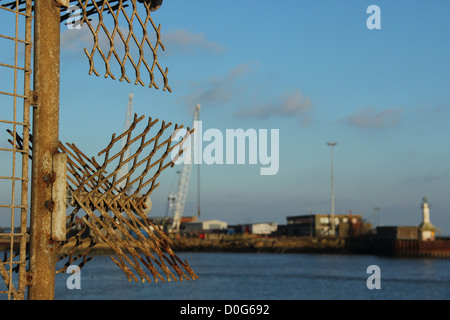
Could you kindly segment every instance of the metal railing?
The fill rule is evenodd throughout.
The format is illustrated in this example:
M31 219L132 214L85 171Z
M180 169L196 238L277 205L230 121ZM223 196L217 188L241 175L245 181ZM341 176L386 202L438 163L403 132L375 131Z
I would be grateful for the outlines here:
M7 157L1 157L2 167L10 168L9 174L0 174L2 192L8 191L10 202L0 197L0 219L8 217L11 227L0 233L0 244L7 246L0 249L5 254L0 259L0 293L8 295L8 299L29 299L54 299L55 272L64 272L70 264L77 262L80 268L91 259L87 254L96 244L105 243L117 254L112 259L122 269L129 280L139 281L132 269L137 273L141 281L164 281L163 273L168 280L197 279L196 275L186 261L182 262L171 249L170 241L161 229L151 223L146 215L152 191L158 186L156 180L165 168L173 166L175 160L167 156L179 146L178 156L182 151L183 140L172 145L171 134L182 127L162 121L160 129L150 133L159 121L151 118L141 132L134 136L136 127L145 118L136 116L130 128L116 138L115 134L107 147L97 155L105 158L101 165L94 157L89 158L72 143L63 145L59 140L60 23L76 23L89 29L92 35L93 45L90 51L84 48L89 64L89 73L100 76L97 65L102 60L105 67L105 78L116 79L116 71L120 74L119 80L131 82L128 70L134 70L134 84L145 86L144 73L149 75L148 87L158 89L155 73L159 72L163 82L163 90L171 91L167 78L168 70L162 68L157 59L157 50L164 47L161 41L160 26L155 25L149 14L161 6L162 0L38 0L17 0L8 2L0 0L1 22L6 15L14 16L14 23L2 24L0 41L11 42L12 46L2 46L2 52L13 53L13 62L0 61L0 70L13 70L13 75L0 77L0 89L13 84L12 90L0 91L0 124L8 127L0 128L1 134L9 135L9 139L2 139L0 152L10 155L10 162L6 167L3 163ZM61 9L74 4L81 12L78 21ZM56 262L67 258L63 267L57 271ZM13 25L15 29L12 35L3 33ZM125 166L131 167L127 173L119 175ZM33 121L30 127L30 106L33 110ZM153 43L147 28L154 31ZM19 113L18 104L23 103L23 112ZM33 70L31 66L32 46L34 58ZM27 178L31 159L31 179ZM20 24L25 25L25 32L22 36ZM26 217L30 210L29 231ZM29 180L31 201L28 206ZM31 91L31 71L34 75ZM23 86L19 86L19 80L23 80ZM188 127L187 134L193 133Z
M0 245L4 253L0 260L0 273L1 277L0 294L7 294L8 299L24 299L27 281L26 276L26 248L28 235L27 231L28 195L29 148L30 107L31 55L32 13L31 0L27 0L23 11L19 11L17 7L13 9L0 6L0 13L4 22L8 19L9 28L0 30L0 46L4 54L0 58L0 76L2 87L10 90L0 92L0 137L4 143L9 139L8 131L12 135L12 146L0 144L0 164L2 171L0 178L0 187L2 195L0 199L0 222L4 225L9 221L9 228L0 231ZM20 133L23 138L23 143L17 143L16 136Z

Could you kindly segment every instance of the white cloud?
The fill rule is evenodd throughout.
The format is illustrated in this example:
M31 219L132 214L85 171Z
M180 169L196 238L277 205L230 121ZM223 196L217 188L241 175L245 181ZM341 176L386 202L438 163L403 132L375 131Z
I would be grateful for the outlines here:
M213 42L207 40L204 34L200 33L191 33L185 30L174 30L161 34L161 40L165 48L164 52L160 47L158 51L159 55L188 54L210 53L215 54L221 54L225 49L217 43ZM93 35L86 22L80 29L68 29L62 32L61 37L61 48L67 52L74 53L78 53L84 57L84 47L90 52L93 46ZM99 46L105 55L109 53L110 41L102 27L98 33L98 40ZM114 48L122 57L124 49L124 43L117 31L114 40ZM130 52L134 55L138 53L138 47L132 37L129 42ZM127 25L119 28L124 39L127 39L129 32ZM96 30L98 21L92 20L91 23L93 29ZM155 37L150 35L149 39L154 46L156 43ZM112 33L113 29L107 31ZM150 52L150 48L145 49ZM140 41L140 35L137 40Z
M83 49L92 47L93 41L93 35L85 23L80 29L67 29L61 33L61 40L60 42L62 50L73 51L78 51L83 52Z
M250 63L248 63L239 65L228 72L225 76L221 77L211 78L204 83L193 83L191 93L183 97L181 102L185 103L186 105L191 106L198 104L204 104L210 106L214 106L229 102L234 98L239 90L236 83L242 76L250 72Z
M209 41L203 33L192 33L186 30L179 29L181 30L174 30L162 33L161 36L162 42L165 47L165 55L178 54L196 54L204 52L216 54L222 53L225 50L223 46L215 42Z
M85 47L90 53L94 45L94 37L86 22L80 29L72 28L74 29L68 29L61 33L61 49L67 52L76 53L85 56L84 51ZM98 45L104 54L107 55L110 48L110 41L102 27L97 34L98 40ZM114 48L122 57L124 49L124 43L117 30L114 39ZM123 38L126 39L129 33L128 28L121 27L119 28ZM137 46L132 39L129 43L130 45L130 52L136 51ZM91 23L93 30L96 30L98 22L93 20ZM107 30L112 33L113 30Z
M383 110L377 112L374 108L366 108L358 111L344 119L349 125L362 129L373 128L384 128L394 126L398 124L400 116L403 111L398 109L391 108Z
M310 114L312 110L311 104L311 100L303 95L298 89L293 92L286 93L281 96L278 102L269 103L250 108L241 108L234 116L241 117L268 118L274 116L296 116L300 117L302 126L306 126L311 122Z

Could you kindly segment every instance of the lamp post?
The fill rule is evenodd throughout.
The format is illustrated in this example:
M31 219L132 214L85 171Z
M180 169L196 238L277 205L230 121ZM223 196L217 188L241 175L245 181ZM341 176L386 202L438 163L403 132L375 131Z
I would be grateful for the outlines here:
M333 161L334 163L333 154L333 147L337 145L337 142L327 142L327 145L331 147L331 221L332 235L334 238L335 234L335 216L334 218L335 212L335 207L334 200L335 202L334 185L334 166Z

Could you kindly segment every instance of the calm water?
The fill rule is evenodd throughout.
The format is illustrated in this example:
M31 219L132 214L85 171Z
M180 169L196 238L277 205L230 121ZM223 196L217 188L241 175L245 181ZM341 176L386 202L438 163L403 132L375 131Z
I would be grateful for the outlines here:
M265 300L374 299L450 299L450 260L416 259L397 259L372 256L337 255L291 254L208 253L207 253L177 253L182 260L186 259L200 278L194 281L147 283L129 283L124 274L108 256L95 256L81 271L81 290L69 290L66 286L67 274L57 274L55 293L56 299L82 299L195 300ZM381 272L381 289L368 290L366 283L367 279L370 275L365 272L370 265L379 265Z

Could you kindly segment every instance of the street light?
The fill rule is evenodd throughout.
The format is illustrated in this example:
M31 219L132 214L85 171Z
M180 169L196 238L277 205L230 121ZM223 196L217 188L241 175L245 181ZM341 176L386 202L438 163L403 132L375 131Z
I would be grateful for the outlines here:
M333 147L337 145L337 142L327 142L327 145L331 147L331 215L332 223L331 221L332 232L332 236L335 236L335 217L334 219L335 211L335 207L334 200L335 202L334 187L334 174L333 155Z

